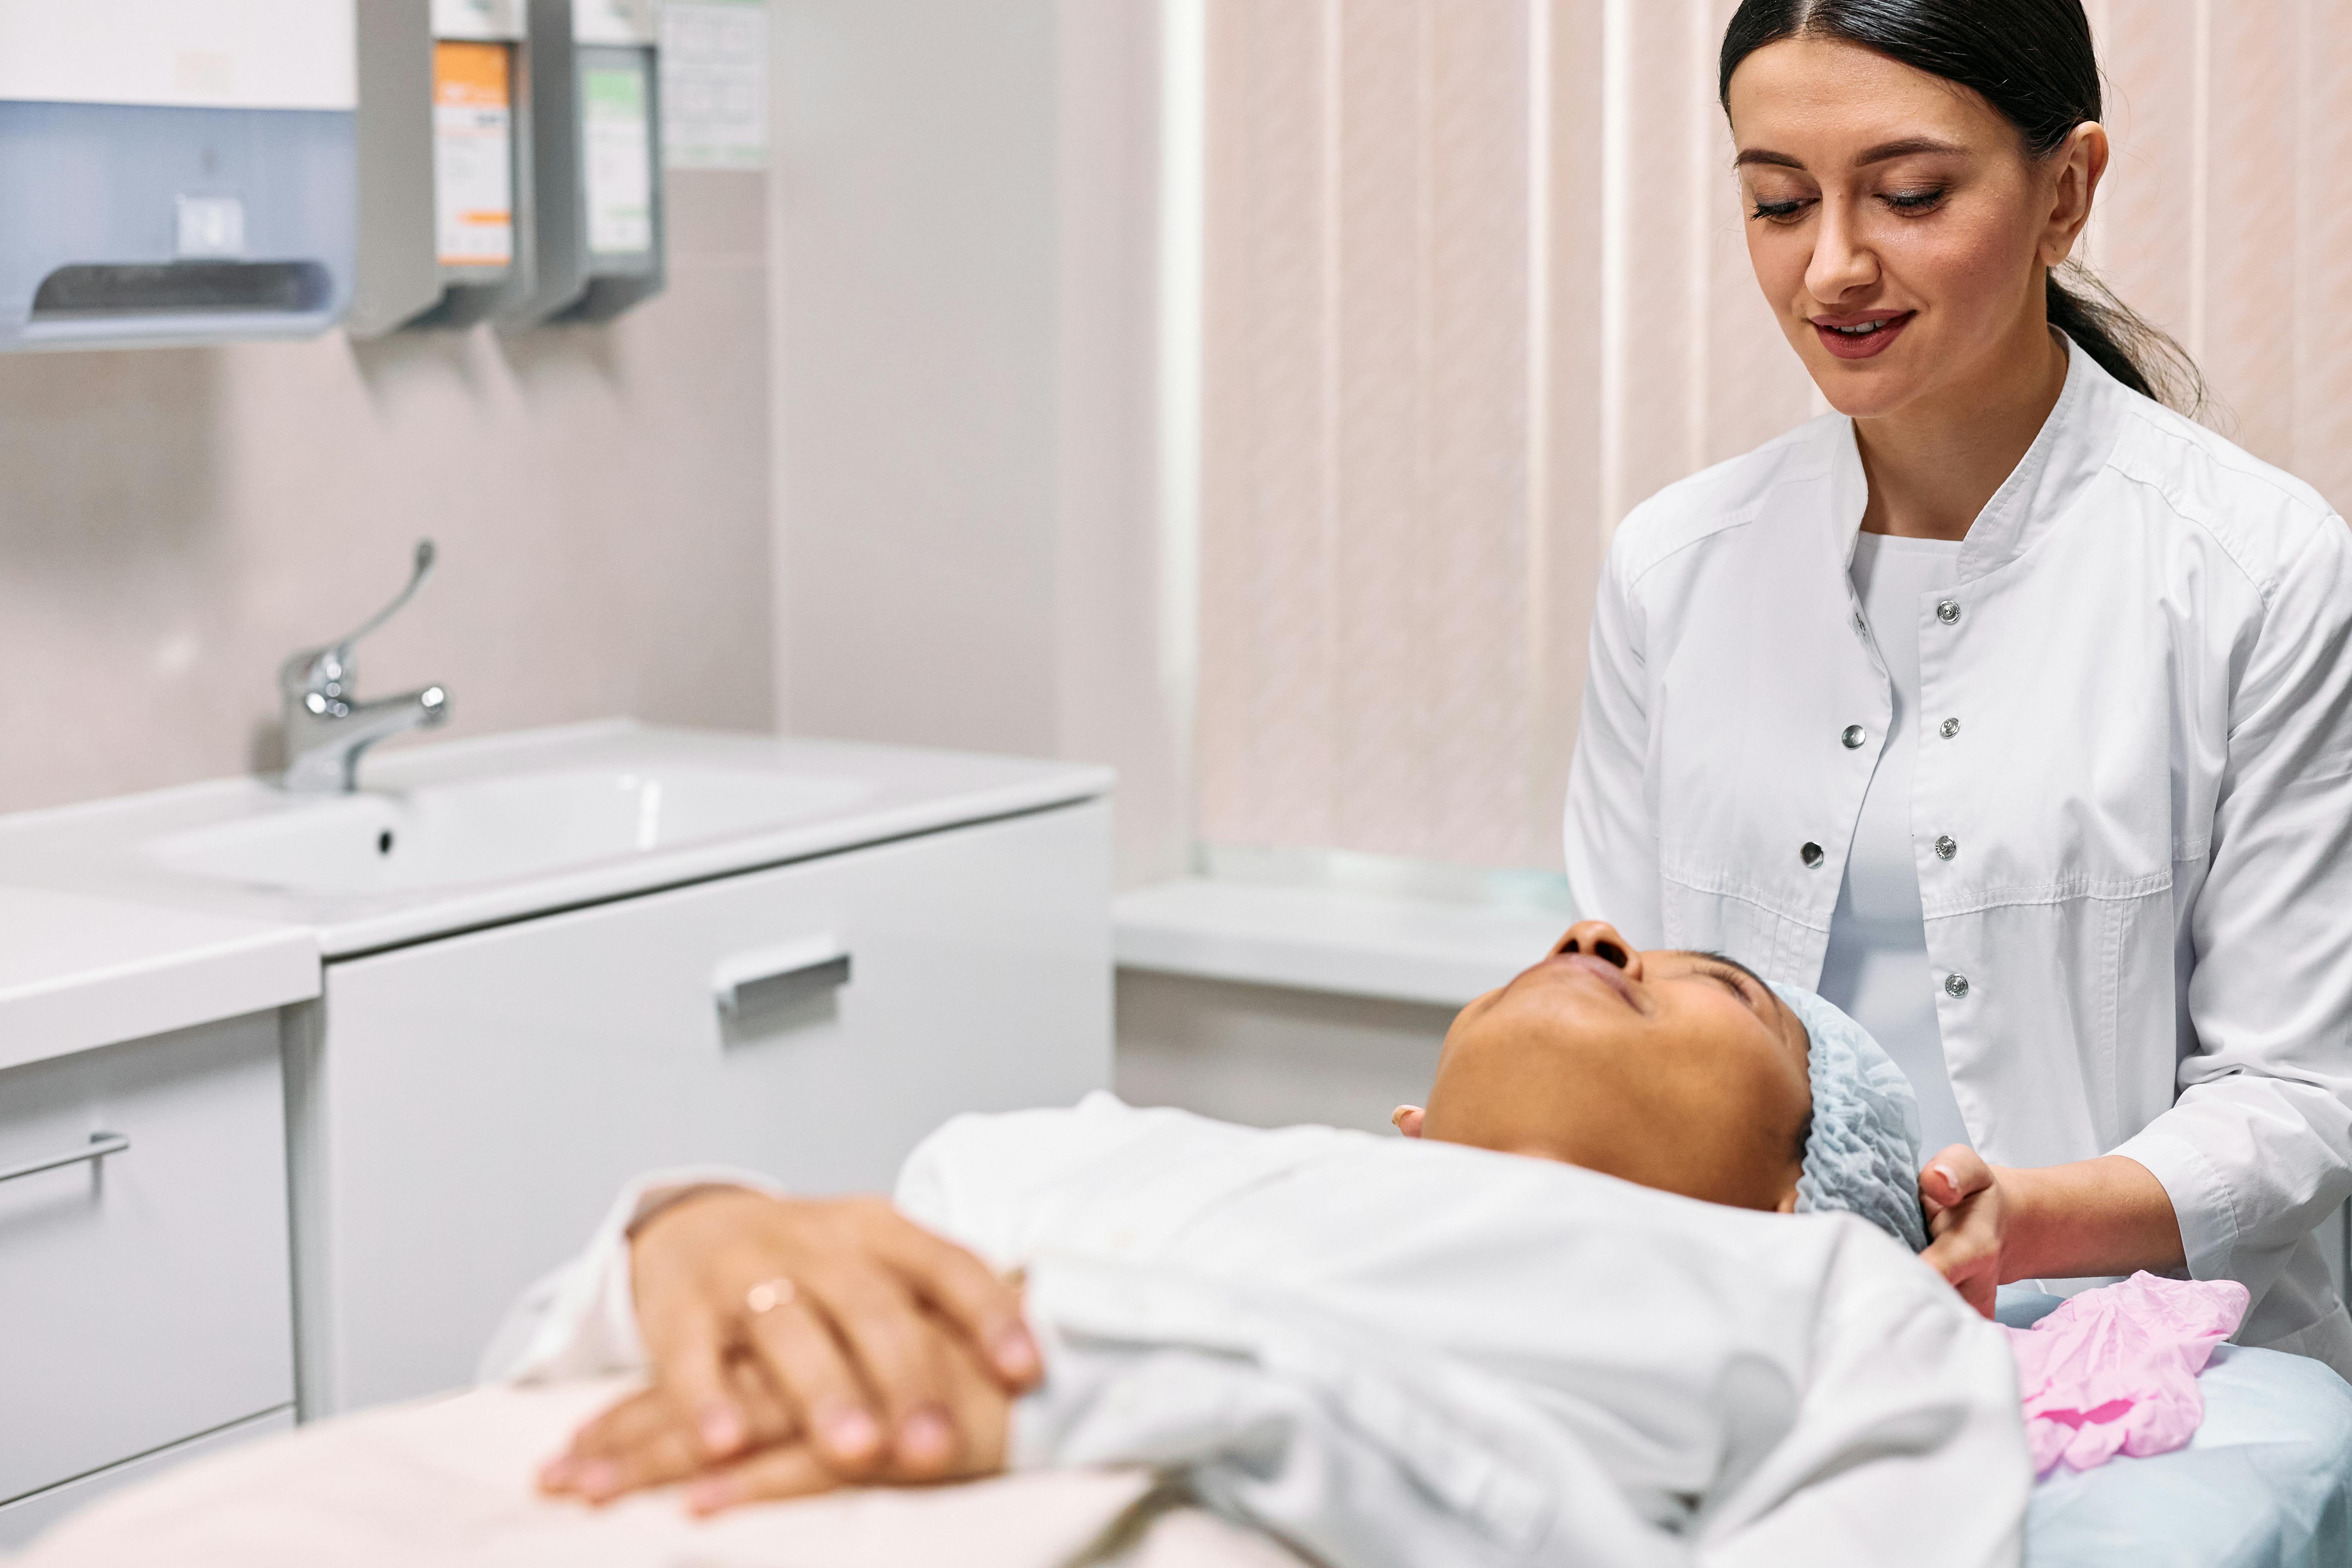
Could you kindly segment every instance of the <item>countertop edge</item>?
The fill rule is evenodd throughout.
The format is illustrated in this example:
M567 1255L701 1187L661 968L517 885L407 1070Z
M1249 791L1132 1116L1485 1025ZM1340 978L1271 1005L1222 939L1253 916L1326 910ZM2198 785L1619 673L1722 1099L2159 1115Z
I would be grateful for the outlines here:
M321 991L320 954L315 931L289 926L200 943L167 954L83 969L49 981L0 990L0 1070L205 1026L315 998Z

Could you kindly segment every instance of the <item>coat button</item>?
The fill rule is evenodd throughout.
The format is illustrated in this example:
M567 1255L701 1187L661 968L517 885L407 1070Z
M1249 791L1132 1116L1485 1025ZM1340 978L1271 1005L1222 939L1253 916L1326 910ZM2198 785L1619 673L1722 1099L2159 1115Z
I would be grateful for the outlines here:
M1940 622L1948 626L1955 623L1960 618L1961 607L1956 600L1946 599L1939 602L1936 608L1936 614Z
M1841 740L1846 749L1852 750L1860 748L1864 742L1866 736L1864 727L1858 724L1846 727L1842 733Z
M1948 994L1957 999L1965 997L1969 992L1969 981L1964 974L1954 973L1947 975L1944 984L1944 988Z
M1945 719L1938 727L1938 733L1947 740L1955 737L1960 730L1960 721L1956 717Z
M1809 868L1816 868L1823 863L1825 857L1823 849L1818 843L1809 841L1801 846L1800 853L1802 863Z
M1956 857L1958 847L1955 839L1948 836L1941 836L1935 841L1934 850L1938 858L1948 861Z

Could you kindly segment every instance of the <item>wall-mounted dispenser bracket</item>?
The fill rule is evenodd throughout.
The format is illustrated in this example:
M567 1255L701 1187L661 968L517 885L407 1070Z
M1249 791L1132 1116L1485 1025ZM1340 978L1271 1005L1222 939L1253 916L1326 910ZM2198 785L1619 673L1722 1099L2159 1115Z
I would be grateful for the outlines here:
M531 106L537 272L530 297L500 317L505 327L517 330L551 322L608 320L662 289L667 273L660 128L658 0L529 0L530 30L539 63Z
M356 203L354 0L0 0L0 349L63 349L195 343L315 335L339 320L352 290Z
M362 183L359 281L348 323L354 335L365 337L410 327L462 326L504 314L530 298L534 276L532 142L528 128L533 67L526 0L367 0L360 17L359 154Z

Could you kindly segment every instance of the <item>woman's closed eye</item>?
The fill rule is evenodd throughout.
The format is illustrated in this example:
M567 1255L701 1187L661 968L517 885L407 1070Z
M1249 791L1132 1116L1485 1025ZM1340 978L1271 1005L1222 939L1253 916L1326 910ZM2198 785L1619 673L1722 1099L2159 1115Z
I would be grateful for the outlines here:
M1945 187L1937 187L1893 193L1882 196L1881 200L1893 211L1906 216L1916 216L1931 210L1940 204L1947 193Z
M1745 1005L1758 1011L1758 1002L1743 978L1733 971L1708 966L1700 966L1692 972L1698 976L1714 981L1726 988Z

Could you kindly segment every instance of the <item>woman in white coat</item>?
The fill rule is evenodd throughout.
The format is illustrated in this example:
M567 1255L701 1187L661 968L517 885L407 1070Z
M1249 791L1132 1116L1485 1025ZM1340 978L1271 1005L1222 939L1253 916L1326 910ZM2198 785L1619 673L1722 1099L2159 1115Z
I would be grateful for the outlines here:
M1922 1184L1937 1238L1927 1256L1982 1307L1997 1283L2175 1269L2247 1283L2257 1300L2242 1339L2316 1356L2352 1376L2352 1327L2312 1234L2352 1190L2352 532L2315 491L2163 406L2155 394L2195 376L2126 310L2059 283L2109 159L2093 42L2079 0L1745 0L1728 28L1720 61L1756 276L1791 342L1836 413L1650 499L1615 533L1598 597L1588 689L1566 814L1567 863L1579 902L1644 945L1715 949L1836 1000L1879 1036L1915 1081L1934 1156Z

